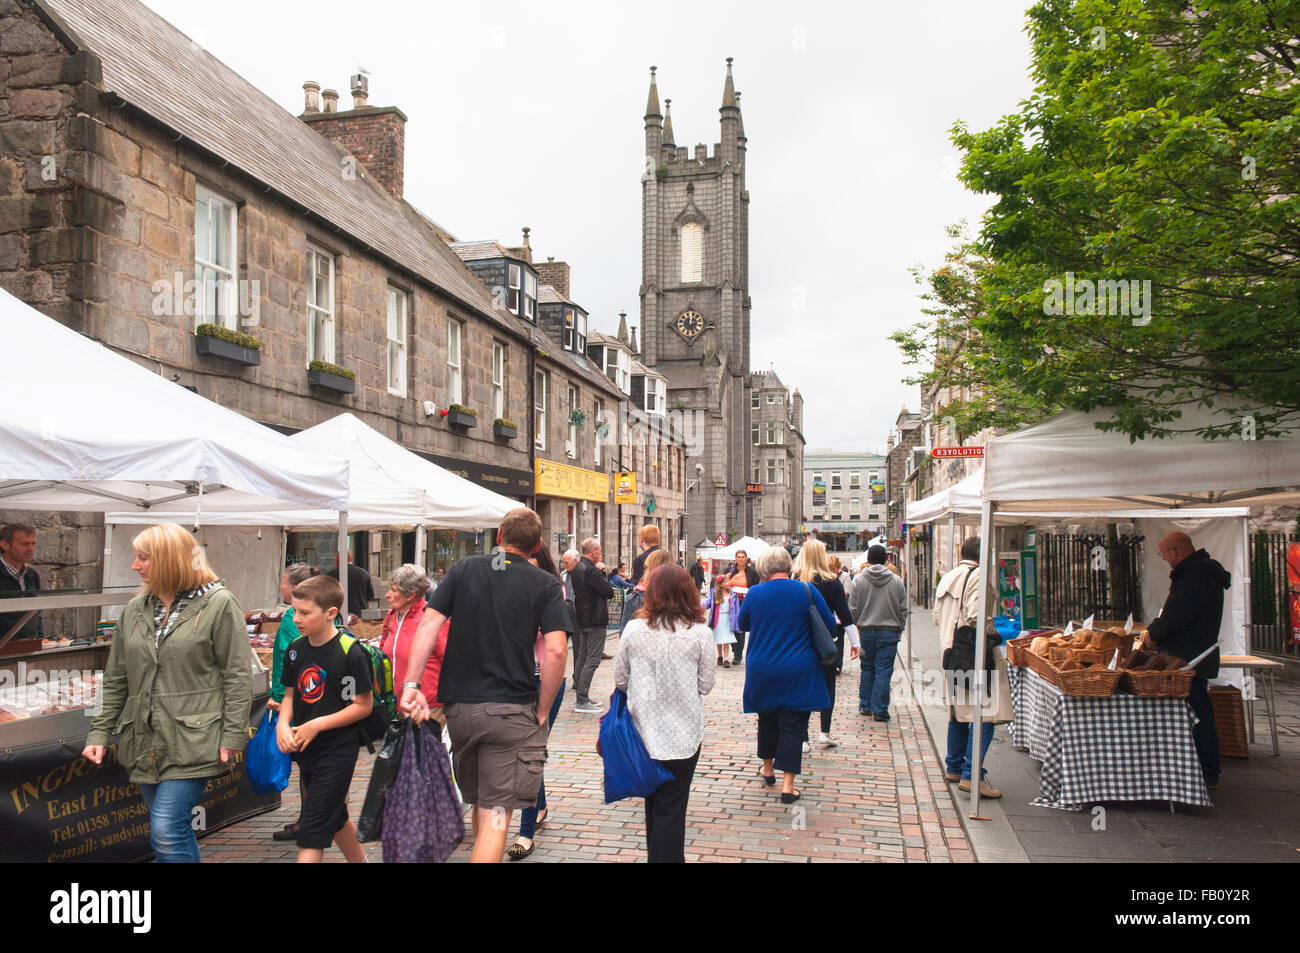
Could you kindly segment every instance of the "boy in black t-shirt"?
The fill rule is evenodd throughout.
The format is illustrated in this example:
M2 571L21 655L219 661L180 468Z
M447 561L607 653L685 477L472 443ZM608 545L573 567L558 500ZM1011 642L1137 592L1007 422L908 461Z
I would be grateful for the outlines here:
M331 841L341 849L349 863L366 861L352 821L348 819L346 803L360 744L357 723L366 718L372 710L371 665L363 647L356 641L345 655L334 622L343 605L343 591L338 581L322 575L307 579L292 590L294 620L302 636L288 645L280 677L286 689L277 726L277 743L282 752L291 753L299 766L305 792L297 841L299 863L319 863Z

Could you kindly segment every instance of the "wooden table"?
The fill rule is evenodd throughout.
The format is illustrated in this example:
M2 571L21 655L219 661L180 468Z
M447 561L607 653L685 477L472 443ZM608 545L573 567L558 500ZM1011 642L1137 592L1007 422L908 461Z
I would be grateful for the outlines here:
M1264 699L1265 707L1270 729L1273 752L1273 756L1280 756L1278 738L1274 686L1274 674L1284 666L1281 662L1249 655L1220 655L1220 668L1239 668L1251 673L1257 669L1265 676L1266 692ZM1255 741L1253 673L1249 691L1243 691L1243 696L1246 706L1249 742Z

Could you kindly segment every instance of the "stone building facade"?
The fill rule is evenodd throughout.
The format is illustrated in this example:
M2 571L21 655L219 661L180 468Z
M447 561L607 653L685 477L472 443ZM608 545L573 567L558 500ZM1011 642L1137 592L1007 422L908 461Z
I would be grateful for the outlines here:
M537 458L534 420L546 418L546 447L562 446L565 382L579 381L582 402L618 399L605 376L579 352L562 355L522 300L475 274L449 246L454 236L402 199L405 116L395 107L370 107L363 77L353 77L353 109L338 111L337 97L308 82L303 113L295 117L136 0L0 0L0 285L48 315L211 400L285 433L307 428L345 410L417 453L521 502L533 502ZM37 567L48 581L99 584L102 519L72 514L33 514L42 526ZM413 539L377 533L357 535L358 561L380 574L413 552ZM445 534L430 545L430 563L490 548L492 534ZM538 371L556 373L556 384L540 403L534 388ZM498 417L516 422L515 432L493 426ZM194 83L196 58L204 78L201 90ZM447 414L454 403L468 415Z
M643 364L667 377L669 404L699 416L703 440L688 462L704 469L686 521L691 546L712 539L719 533L743 534L752 530L752 512L745 490L751 476L751 448L748 440L750 316L748 272L748 193L745 183L746 138L729 58L720 111L720 139L711 152L703 142L691 150L675 143L668 99L661 110L653 67L644 122L645 167L642 176L642 278L639 290Z
M789 390L773 370L751 373L749 427L751 450L751 471L748 489L753 515L752 534L774 544L797 541L800 537L800 528L805 522L805 500L803 416L803 399L797 389Z
M884 455L862 451L838 451L831 449L810 449L805 456L804 490L810 516L805 522L807 530L816 532L830 551L856 553L865 551L867 541L885 532L888 526L887 479L888 461Z

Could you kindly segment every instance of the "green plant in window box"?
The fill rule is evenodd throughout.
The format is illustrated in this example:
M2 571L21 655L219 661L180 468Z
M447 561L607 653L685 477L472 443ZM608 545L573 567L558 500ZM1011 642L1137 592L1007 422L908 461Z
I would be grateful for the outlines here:
M246 333L210 323L205 323L197 326L195 333L200 337L212 337L240 346L260 351L261 343L257 337Z
M470 416L477 417L477 411L470 407L460 404L453 403L449 405L447 409L449 414L456 413Z
M356 377L356 373L352 370L343 366L320 360L314 360L309 363L308 370L331 374L349 380L355 381Z
M512 420L505 418L496 418L494 421L494 426L501 427L518 431L518 425Z

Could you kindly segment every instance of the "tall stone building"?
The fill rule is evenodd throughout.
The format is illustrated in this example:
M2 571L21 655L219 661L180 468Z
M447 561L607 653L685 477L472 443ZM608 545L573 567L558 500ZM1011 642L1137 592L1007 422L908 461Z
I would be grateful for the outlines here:
M742 534L752 530L752 509L747 505L746 486L751 476L749 374L750 306L748 275L748 194L745 184L746 139L729 57L720 111L720 138L711 152L703 142L690 149L675 142L668 99L661 108L653 66L644 123L645 167L642 177L642 260L641 305L642 363L667 378L669 407L695 415L702 438L689 457L687 471L695 481L695 463L704 466L688 501L687 534L692 545L722 533Z
M804 471L803 400L798 390L788 390L773 369L751 374L750 407L751 478L748 489L753 515L752 534L773 543L792 542L800 539L800 528L804 521Z

